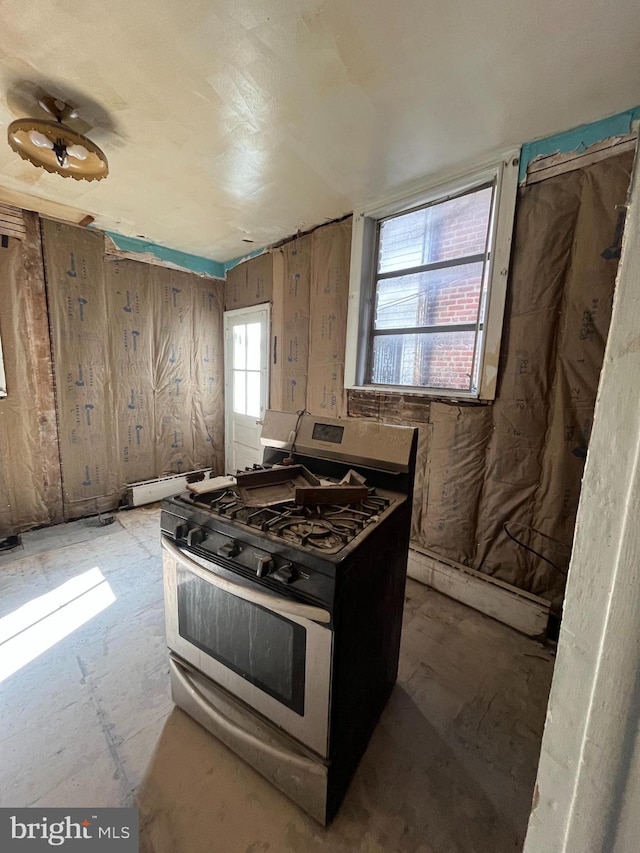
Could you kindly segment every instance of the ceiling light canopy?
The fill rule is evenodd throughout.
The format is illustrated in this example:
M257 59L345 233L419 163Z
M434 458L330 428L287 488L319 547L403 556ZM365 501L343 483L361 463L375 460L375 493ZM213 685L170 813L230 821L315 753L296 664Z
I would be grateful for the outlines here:
M39 103L44 110L54 116L54 120L24 118L12 122L8 129L8 142L12 149L24 159L45 170L78 180L100 180L108 176L109 170L106 156L98 146L85 136L77 132L62 122L62 118L73 118L77 115L66 103L49 98L45 98Z

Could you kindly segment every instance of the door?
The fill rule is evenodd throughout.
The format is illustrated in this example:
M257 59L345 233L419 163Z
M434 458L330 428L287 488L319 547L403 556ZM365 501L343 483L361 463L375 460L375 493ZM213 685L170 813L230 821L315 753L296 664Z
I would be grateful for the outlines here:
M166 537L162 537L167 641L169 648L219 686L323 757L327 756L331 663L333 636L328 610L276 595L256 582L240 577L230 570L177 546Z
M260 439L264 413L268 405L270 304L224 312L225 339L225 470L231 474L262 461L262 450Z

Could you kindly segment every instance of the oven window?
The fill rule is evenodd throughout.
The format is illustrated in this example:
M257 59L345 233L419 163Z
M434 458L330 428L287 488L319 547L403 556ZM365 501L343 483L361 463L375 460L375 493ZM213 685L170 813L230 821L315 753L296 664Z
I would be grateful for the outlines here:
M264 608L223 591L178 567L178 608L179 634L204 652L299 714L304 715L306 632L302 626Z

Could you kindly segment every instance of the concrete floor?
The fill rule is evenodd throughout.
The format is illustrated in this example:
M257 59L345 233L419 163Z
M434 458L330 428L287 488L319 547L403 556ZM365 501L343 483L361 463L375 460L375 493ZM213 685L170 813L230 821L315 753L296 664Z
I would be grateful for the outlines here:
M22 548L0 558L0 806L94 806L139 805L142 829L141 850L150 853L337 853L345 851L433 853L498 853L521 850L526 828L553 665L551 653L508 628L414 582L408 583L399 681L335 822L324 830L171 703L165 650L157 507L120 513L108 528L86 520L24 535Z

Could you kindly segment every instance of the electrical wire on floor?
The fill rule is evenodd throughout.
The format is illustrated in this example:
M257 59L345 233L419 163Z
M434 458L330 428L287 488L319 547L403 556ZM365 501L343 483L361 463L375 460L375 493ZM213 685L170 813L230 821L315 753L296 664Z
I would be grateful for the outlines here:
M572 549L563 542L543 533L535 528L521 523L512 521L503 523L503 529L507 536L518 545L553 567L566 578L568 572L563 568L530 546L526 544L519 539L509 530L509 526L516 526L542 537L565 549L569 555Z

